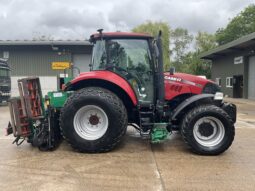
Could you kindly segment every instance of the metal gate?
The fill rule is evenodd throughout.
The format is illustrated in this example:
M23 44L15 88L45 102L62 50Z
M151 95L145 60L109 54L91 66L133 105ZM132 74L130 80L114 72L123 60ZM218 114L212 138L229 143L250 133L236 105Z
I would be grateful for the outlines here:
M255 56L251 57L250 56L249 62L248 83L248 99L255 99Z

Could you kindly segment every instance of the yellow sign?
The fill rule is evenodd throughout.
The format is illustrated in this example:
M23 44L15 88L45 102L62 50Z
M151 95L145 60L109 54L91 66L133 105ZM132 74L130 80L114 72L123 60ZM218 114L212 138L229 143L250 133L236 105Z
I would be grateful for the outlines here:
M62 70L70 68L70 63L68 62L52 62L52 66L51 64L53 70Z

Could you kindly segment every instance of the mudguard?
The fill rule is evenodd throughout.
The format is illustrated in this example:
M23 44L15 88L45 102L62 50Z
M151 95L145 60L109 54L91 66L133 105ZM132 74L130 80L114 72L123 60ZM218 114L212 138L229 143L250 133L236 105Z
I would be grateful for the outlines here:
M103 80L111 83L116 85L125 91L130 98L133 104L136 106L138 102L136 95L130 84L124 79L120 76L110 71L91 71L89 72L85 72L80 74L79 76L68 83L66 88L67 90L70 86L74 86L80 82L82 82L88 80Z
M234 124L236 122L237 110L236 105L231 103L224 102L221 107L227 114L228 112L228 114L231 118L233 121Z
M177 106L179 107L176 107L176 110L175 108L171 117L171 120L174 120L179 113L189 105L197 101L210 98L214 98L214 94L197 94L199 95L195 95L185 100L179 105Z

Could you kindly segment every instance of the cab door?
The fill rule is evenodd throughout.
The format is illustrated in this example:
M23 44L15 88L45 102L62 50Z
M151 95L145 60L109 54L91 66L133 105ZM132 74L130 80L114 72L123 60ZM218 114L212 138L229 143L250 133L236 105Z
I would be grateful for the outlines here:
M130 84L134 90L136 94L137 98L140 102L149 102L153 103L154 97L154 80L153 71L152 58L149 46L149 39L112 39L107 41L107 54L108 56L106 69L110 69L116 73L117 73L126 79Z

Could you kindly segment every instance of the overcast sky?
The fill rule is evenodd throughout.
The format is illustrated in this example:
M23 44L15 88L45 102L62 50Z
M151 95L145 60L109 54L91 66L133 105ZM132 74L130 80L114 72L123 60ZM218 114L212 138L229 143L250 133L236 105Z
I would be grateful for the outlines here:
M172 28L181 27L186 28L192 33L199 31L206 31L212 33L216 31L219 27L223 27L229 22L227 21L238 13L245 7L254 2L254 0L163 0L87 0L0 0L0 39L31 39L34 37L44 35L50 36L56 39L82 39L89 38L90 33L94 32L99 28L104 28L105 31L129 31L134 27L148 20L155 21L161 21L168 22Z

